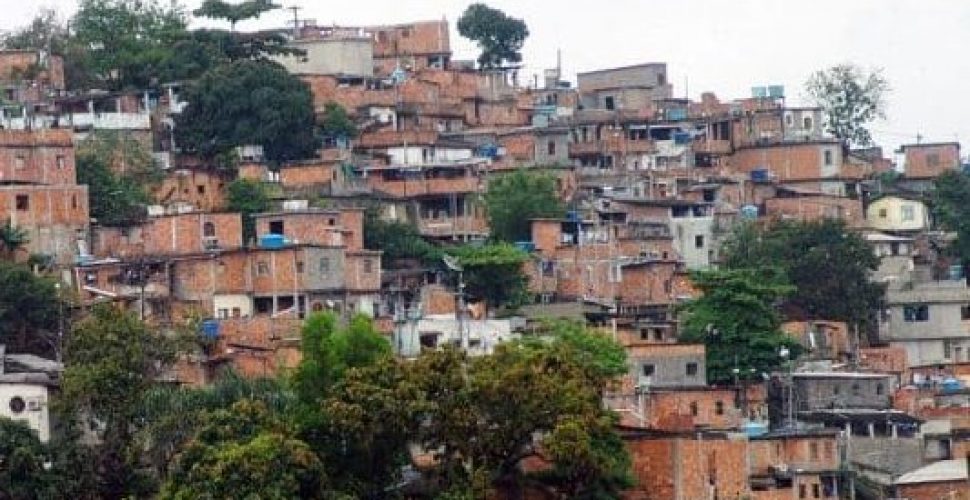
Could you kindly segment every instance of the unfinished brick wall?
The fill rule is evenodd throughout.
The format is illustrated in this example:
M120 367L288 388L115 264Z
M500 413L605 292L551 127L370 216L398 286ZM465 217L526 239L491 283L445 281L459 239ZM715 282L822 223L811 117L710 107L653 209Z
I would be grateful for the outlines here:
M960 168L960 143L941 143L936 144L904 145L903 150L905 156L904 175L910 178L934 178L949 170L956 170Z
M63 60L61 56L48 56L46 67L41 66L41 54L39 50L0 50L0 80L25 80L41 82L45 83L54 89L63 90L65 86ZM31 78L24 78L32 73L34 73Z
M346 257L346 264L344 270L345 281L347 290L358 291L379 291L381 271L380 262L380 252L372 251L357 251L355 252L347 252Z
M897 497L914 500L937 500L942 499L965 500L970 499L970 485L967 480L961 480L957 481L945 481L929 482L918 484L897 485Z
M773 466L787 465L793 469L800 469L810 471L830 471L839 469L839 459L837 437L834 432L829 434L814 436L810 435L798 436L776 437L769 439L752 439L749 445L750 466L752 474L768 474Z
M849 226L858 227L864 223L864 213L861 200L832 196L800 196L793 198L773 198L765 200L765 215L770 218L791 219L806 221L818 221L824 219L837 219L844 220Z
M141 225L122 227L97 227L92 233L92 254L99 256L130 257L144 255L182 255L222 249L238 248L242 246L242 219L239 213L199 213L191 213L167 215L149 218Z
M87 186L67 185L50 186L30 185L0 185L0 220L8 220L14 225L27 231L28 241L25 247L28 252L53 256L59 264L71 264L78 251L77 243L79 239L86 239L89 223L88 191Z
M344 229L341 224L341 212L328 210L300 210L256 215L256 231L259 236L272 233L285 235L288 239L295 243L324 245L325 246L345 246ZM282 233L278 230L282 225Z
M724 157L725 167L734 172L748 173L756 169L768 169L778 181L811 180L835 177L841 175L842 158L841 147L837 142L811 142L809 143L790 143L765 146L744 147L735 151L732 155ZM825 158L824 151L829 151L830 165L831 172L823 172L823 165Z
M318 187L328 185L336 180L337 176L336 170L339 166L339 162L321 161L318 162L283 165L279 170L280 178L280 183L284 189L301 189Z
M17 182L54 185L64 184L69 185L76 184L75 154L70 130L62 129L44 129L32 131L12 130L0 130L0 182Z
M730 389L688 389L682 390L668 389L658 390L650 393L645 404L645 411L648 416L647 423L649 428L667 430L691 430L698 427L717 429L737 429L742 424L741 411L735 407L735 391Z
M187 204L201 211L212 211L222 209L225 205L225 189L230 181L222 174L202 169L181 169L179 170L169 171L161 182L154 186L151 196L156 203L167 206L178 203Z
M653 500L712 498L713 489L718 498L742 498L750 492L748 485L747 440L730 440L723 437L702 438L674 437L643 437L627 439L627 447L633 460L632 471L638 485L625 494L625 498L637 498Z

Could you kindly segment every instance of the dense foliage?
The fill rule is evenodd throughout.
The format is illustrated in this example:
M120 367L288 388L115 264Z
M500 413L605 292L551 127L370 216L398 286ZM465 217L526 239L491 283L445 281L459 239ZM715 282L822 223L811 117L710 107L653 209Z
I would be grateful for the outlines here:
M948 250L951 255L957 258L965 265L970 265L970 203L970 176L962 172L954 171L948 171L941 174L934 182L934 188L930 201L933 216L937 224L943 229L956 233L957 239L950 244Z
M512 173L491 180L485 197L491 235L496 240L510 242L531 240L530 218L561 217L566 213L563 204L559 197L555 178L549 174L535 172L519 169Z
M849 64L841 64L813 74L806 84L806 89L811 99L823 110L827 131L848 145L863 147L872 145L872 137L867 125L876 119L885 118L886 104L886 95L890 89L887 81L880 70L866 72L857 66Z
M732 369L738 368L741 373L769 373L779 367L784 360L778 355L782 346L787 347L794 357L800 346L780 330L782 319L775 304L794 290L784 282L784 278L777 270L768 267L760 269L746 268L696 272L692 274L692 282L702 295L685 305L684 327L679 339L686 342L700 342L706 345L708 379L713 383L730 383L733 379Z
M528 254L512 245L505 243L497 243L483 246L466 246L449 249L448 252L456 256L464 269L465 292L470 298L484 300L491 307L507 306L514 307L528 302L527 288L528 282L522 267L529 258Z
M754 225L740 225L724 245L722 251L725 267L732 269L759 269L776 266L795 289L783 302L786 315L792 319L822 319L843 321L856 325L868 325L874 312L882 306L885 289L883 284L871 282L868 275L878 267L878 260L869 244L857 233L847 229L844 222L828 219L816 222L780 222L764 228Z
M271 205L268 191L264 184L250 179L237 179L227 186L227 210L242 213L242 234L244 243L251 243L257 235L253 215L268 211Z
M146 215L146 205L152 201L149 192L150 187L159 181L162 174L147 148L139 142L124 134L107 131L99 131L78 144L76 151L77 182L88 186L90 204L89 213L100 225L111 226L131 225L144 219Z
M61 309L59 302L61 298L55 285L56 281L50 278L35 275L27 266L0 259L0 343L6 345L9 352L28 352L46 356L52 359L56 357L57 335L58 322Z
M523 20L511 17L500 10L491 8L481 3L476 3L469 6L458 20L458 31L460 35L477 43L481 52L478 59L479 66L483 69L491 69L502 68L509 64L514 64L522 61L521 49L529 33L527 26Z
M173 361L178 347L176 342L151 329L134 315L108 303L95 306L88 317L74 324L66 343L65 362L60 403L67 419L80 418L80 428L93 429L100 441L94 448L94 462L98 479L98 495L105 498L121 498L128 494L144 495L153 489L153 482L140 465L142 447L135 437L142 423L138 418L142 394L155 385L163 370Z
M317 147L312 96L306 84L277 64L271 62L243 60L216 67L208 72L186 89L185 96L188 106L176 117L175 140L185 150L211 159L231 154L237 146L260 145L267 160L275 162L313 157Z
M324 107L323 114L319 121L320 132L323 137L327 139L348 139L356 137L358 133L357 127L344 107L337 103L333 102L327 102Z

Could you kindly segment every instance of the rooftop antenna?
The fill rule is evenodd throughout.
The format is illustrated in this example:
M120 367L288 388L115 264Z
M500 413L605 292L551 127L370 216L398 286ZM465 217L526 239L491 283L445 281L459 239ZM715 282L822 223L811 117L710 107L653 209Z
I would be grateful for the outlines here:
M298 12L304 8L300 6L294 5L286 8L293 12L293 19L292 24L293 22L294 35L298 37L300 27L299 22L299 17Z

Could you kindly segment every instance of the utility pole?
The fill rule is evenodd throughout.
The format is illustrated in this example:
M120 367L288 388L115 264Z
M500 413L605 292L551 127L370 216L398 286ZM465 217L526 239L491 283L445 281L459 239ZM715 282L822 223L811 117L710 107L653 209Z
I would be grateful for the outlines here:
M299 19L299 11L304 8L296 5L291 6L286 9L293 12L293 29L294 37L299 37L300 30Z

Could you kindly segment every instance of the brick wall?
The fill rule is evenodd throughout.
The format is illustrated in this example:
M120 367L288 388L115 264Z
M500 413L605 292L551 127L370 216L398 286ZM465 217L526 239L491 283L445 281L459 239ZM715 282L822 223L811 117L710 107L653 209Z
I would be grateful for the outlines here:
M774 437L770 439L755 439L750 441L749 448L751 474L768 474L771 468L787 464L792 469L801 469L809 472L814 471L830 471L839 469L839 459L837 437L833 435L808 436Z
M816 221L827 218L840 219L846 221L848 225L856 227L861 226L864 221L864 213L861 200L830 196L801 196L794 198L774 198L765 200L765 215L770 218L793 219L805 221Z
M54 185L61 184L76 185L75 154L70 130L54 129L46 129L33 131L0 130L0 182L21 182Z
M929 178L936 177L948 170L955 170L960 168L960 147L958 143L945 143L943 144L908 145L903 148L905 157L904 176L914 178Z
M92 233L92 254L99 256L130 257L142 255L174 255L198 253L215 249L230 249L242 247L242 219L239 213L203 213L202 212L151 217L140 225L124 227L97 227Z
M740 498L749 493L747 471L747 440L730 440L722 438L696 439L683 437L661 438L628 438L627 447L633 460L632 471L638 485L631 491L626 493L625 498L637 498L653 500L713 498L715 489L717 498Z
M86 239L89 223L88 191L86 186L67 185L51 186L5 185L0 187L0 220L9 220L14 225L26 230L29 239L26 248L29 252L54 256L59 264L69 264L73 262L73 256L77 254L77 242L79 238Z
M201 211L212 211L222 209L225 205L225 188L229 181L223 175L203 170L192 169L170 171L160 183L155 186L151 194L156 203L166 205L181 203L190 205Z
M748 173L756 169L768 169L779 181L802 180L812 180L839 176L842 163L841 147L837 142L813 143L790 143L778 145L742 148L735 151L732 155L725 157L725 166L735 172ZM831 164L825 167L831 171L822 171L825 158L824 151L829 151Z
M970 484L965 480L959 481L943 481L897 486L897 496L909 500L966 500L970 499Z

